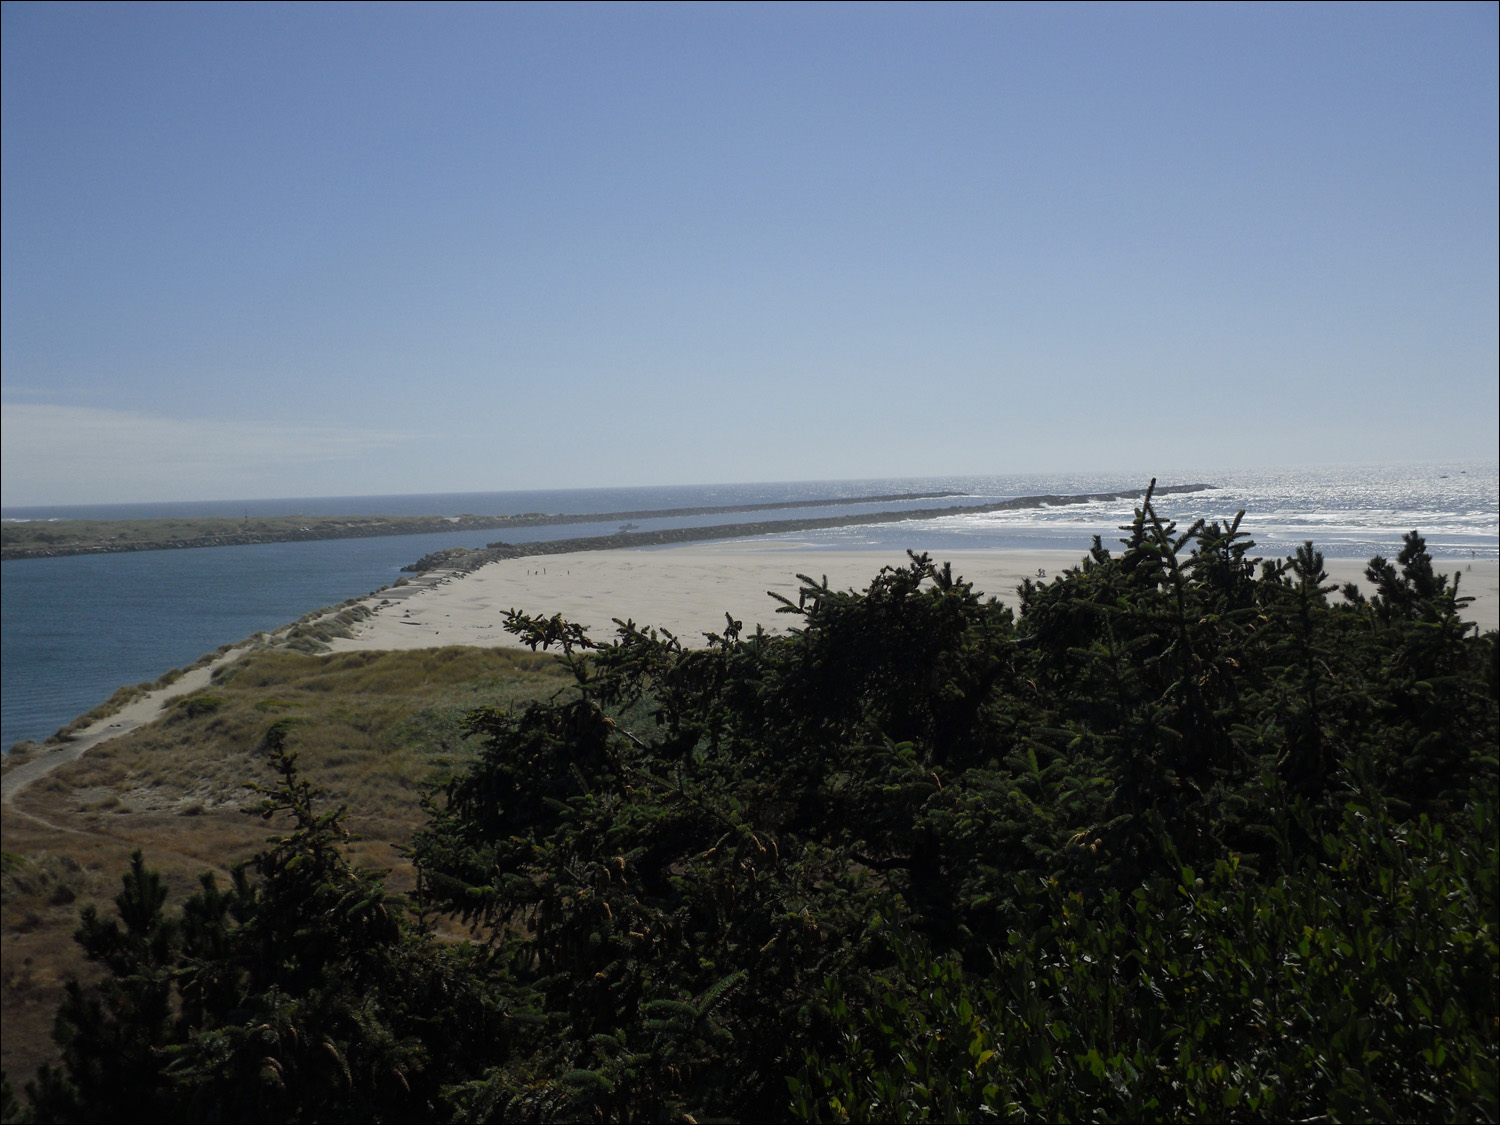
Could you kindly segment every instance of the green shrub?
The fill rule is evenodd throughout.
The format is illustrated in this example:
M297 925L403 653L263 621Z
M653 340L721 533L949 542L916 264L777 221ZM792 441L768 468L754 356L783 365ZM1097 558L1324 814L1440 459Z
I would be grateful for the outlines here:
M798 1118L814 1121L1045 1119L1147 1120L1171 1118L1494 1120L1498 1108L1493 1034L1497 984L1496 878L1494 809L1477 805L1462 835L1422 820L1414 824L1350 803L1339 828L1272 882L1247 877L1231 858L1200 878L1190 869L1125 894L1111 889L1094 907L1053 887L1017 886L1014 911L1048 918L1041 926L1014 929L987 971L966 973L955 955L934 956L898 925L884 930L896 967L878 977L879 998L856 1011L829 981L825 1000L838 1028L838 1051L813 1053L790 1085Z
M185 697L177 703L177 710L183 717L191 719L215 713L223 707L225 701L222 697L207 695Z

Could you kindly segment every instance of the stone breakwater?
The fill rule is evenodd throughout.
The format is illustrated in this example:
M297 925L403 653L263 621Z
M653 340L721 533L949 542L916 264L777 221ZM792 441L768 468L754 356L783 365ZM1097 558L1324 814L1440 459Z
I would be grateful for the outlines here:
M1137 499L1146 496L1146 488L1121 492L1019 497L982 505L954 505L946 507L802 519L762 521L646 531L622 531L610 535L539 541L521 544L492 542L483 549L454 548L430 554L402 569L416 574L439 568L468 573L492 561L585 551L607 550L810 531L861 525L868 525L1064 505ZM1212 490L1218 486L1201 483L1156 487L1155 496Z

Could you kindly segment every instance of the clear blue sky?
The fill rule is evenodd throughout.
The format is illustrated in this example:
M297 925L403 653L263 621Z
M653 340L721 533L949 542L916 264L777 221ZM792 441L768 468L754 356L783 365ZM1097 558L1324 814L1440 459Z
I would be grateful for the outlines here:
M3 11L3 503L30 504L1360 461L1495 458L1499 447L1497 6L808 6L6 5Z

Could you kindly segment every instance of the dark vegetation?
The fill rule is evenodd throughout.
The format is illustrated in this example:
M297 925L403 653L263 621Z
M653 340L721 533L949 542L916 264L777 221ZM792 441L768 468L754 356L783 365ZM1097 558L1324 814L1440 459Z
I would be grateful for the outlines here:
M437 649L312 655L268 647L223 666L208 686L181 699L162 719L105 742L78 760L61 766L0 805L5 854L0 889L0 1066L16 1077L61 1060L50 1031L69 976L92 982L101 968L86 962L72 939L80 907L92 902L106 913L133 850L143 850L169 890L174 908L198 889L200 872L215 869L222 880L263 845L266 826L243 812L261 800L250 785L275 783L265 747L268 734L277 729L295 739L301 777L338 795L350 807L343 823L359 837L343 854L355 866L387 869L386 888L399 893L415 887L415 871L401 851L426 818L422 805L422 782L466 768L478 750L478 739L465 734L463 718L477 707L516 707L554 694L571 679L550 655L511 648L450 647Z
M1460 620L1458 584L1436 574L1415 532L1396 561L1371 560L1375 596L1334 601L1311 544L1286 561L1254 561L1236 523L1177 529L1156 517L1148 494L1118 554L1097 543L1079 567L1046 584L1025 584L1020 618L921 555L854 594L806 580L790 636L746 635L733 620L702 650L626 621L605 646L563 621L512 616L508 626L537 648L559 647L574 686L548 701L469 714L480 756L435 791L428 821L411 842L418 891L399 897L345 858L341 811L321 807L295 764L298 730L279 724L266 736L274 772L261 815L289 824L223 887L212 877L177 911L140 858L125 877L115 921L86 910L77 940L108 972L97 990L70 990L57 1018L64 1063L29 1084L37 1120L1023 1119L1494 1120L1497 1115L1497 634L1479 637ZM437 912L469 921L473 942L438 942L429 928Z

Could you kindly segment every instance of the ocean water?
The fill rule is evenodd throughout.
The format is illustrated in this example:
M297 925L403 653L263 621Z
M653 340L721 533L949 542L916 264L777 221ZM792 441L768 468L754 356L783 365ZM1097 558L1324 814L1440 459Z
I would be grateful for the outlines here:
M1243 510L1242 530L1249 533L1261 557L1284 557L1310 539L1327 558L1367 558L1398 553L1405 532L1420 530L1434 558L1496 557L1500 533L1500 494L1495 463L1463 463L1321 467L1305 469L1227 471L1204 469L1161 475L1160 484L1200 482L1218 485L1213 491L1159 497L1154 504L1158 514L1177 520L1182 531L1199 518L1227 523ZM916 539L928 550L1015 547L1086 550L1095 534L1112 548L1134 515L1135 501L1117 501L948 517L924 523L857 526L819 533L816 546L901 547ZM1081 476L1036 478L953 478L931 482L933 486L1004 495L1089 493L1142 487L1144 480ZM1045 480L1050 487L1025 487Z
M395 581L401 567L443 546L481 546L500 532L472 532L11 561L0 566L0 746L45 737L125 684L152 679L213 649ZM1200 469L1161 474L1162 484L1204 481L1220 486L1215 491L1160 498L1157 511L1186 526L1199 517L1229 521L1242 508L1258 554L1278 558L1310 538L1330 559L1395 555L1407 530L1421 530L1436 558L1496 557L1500 539L1500 465L1490 462L1232 471ZM4 519L109 518L262 514L456 514L585 513L831 498L822 508L634 521L643 529L986 502L1018 495L1089 493L1140 488L1147 480L1124 474L996 476L337 498L3 510ZM1095 534L1113 546L1133 514L1133 503L1119 501L843 528L778 537L795 546L820 549L915 548L932 551L1017 547L1087 550ZM963 498L858 506L836 503L839 497L944 489L963 492ZM614 525L579 523L508 531L504 538L517 542L609 533Z

